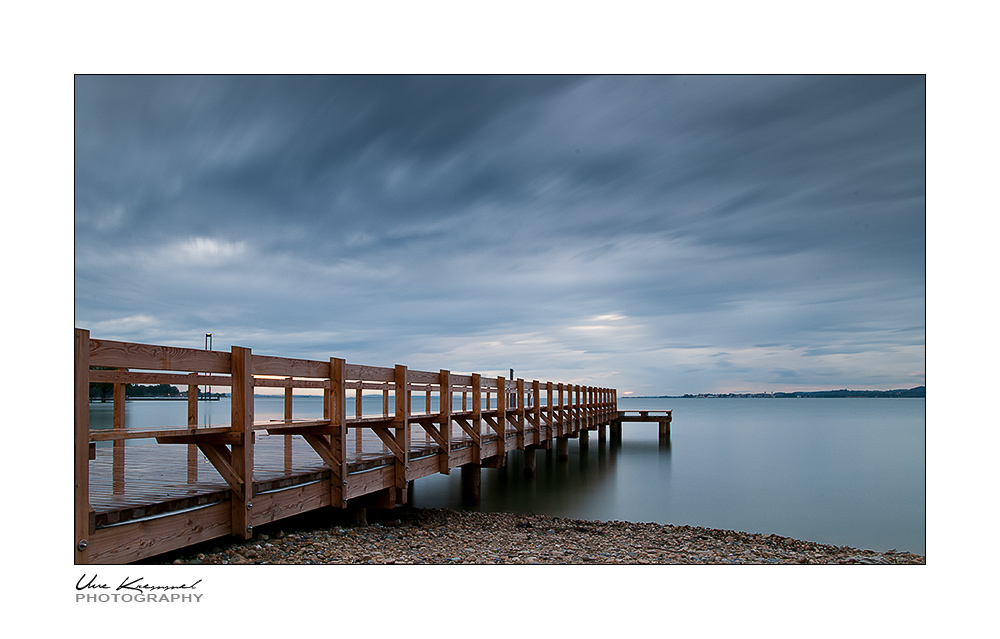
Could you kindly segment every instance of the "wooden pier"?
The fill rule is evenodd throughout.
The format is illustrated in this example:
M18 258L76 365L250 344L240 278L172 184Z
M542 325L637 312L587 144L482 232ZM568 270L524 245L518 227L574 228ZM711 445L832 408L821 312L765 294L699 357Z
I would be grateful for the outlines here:
M461 467L464 497L478 499L479 468L504 466L507 451L525 450L526 472L533 470L534 450L555 445L560 458L568 457L568 438L578 438L585 447L589 431L620 427L622 421L637 421L618 411L615 389L551 382L412 370L400 364L390 368L352 364L337 358L321 361L255 355L249 348L233 346L230 351L212 351L94 339L86 329L75 330L74 563L126 563L224 536L250 539L254 527L318 508L389 508L406 503L408 485L415 479ZM141 429L128 427L124 420L125 384L166 384L188 387L188 423ZM198 425L198 386L230 389L231 419L227 425ZM114 387L112 429L89 429L89 384L110 382ZM267 387L284 389L284 419L258 422L254 420L254 389ZM293 416L293 393L297 388L323 393L323 417L304 419ZM382 397L380 413L364 414L361 398L375 394Z

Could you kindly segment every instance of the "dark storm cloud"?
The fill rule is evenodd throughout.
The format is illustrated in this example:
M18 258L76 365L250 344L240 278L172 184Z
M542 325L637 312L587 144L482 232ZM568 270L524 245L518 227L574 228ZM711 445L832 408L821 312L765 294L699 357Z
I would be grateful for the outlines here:
M282 355L341 353L361 361L471 370L512 365L553 377L605 376L605 383L659 392L712 390L720 386L917 385L923 375L924 197L924 80L915 76L365 77L107 77L79 76L76 83L76 322L104 336L153 341L212 331Z

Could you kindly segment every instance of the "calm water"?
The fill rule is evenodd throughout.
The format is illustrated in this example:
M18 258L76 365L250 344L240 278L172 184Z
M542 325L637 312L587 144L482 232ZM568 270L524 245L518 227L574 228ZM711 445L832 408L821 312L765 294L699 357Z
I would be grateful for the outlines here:
M659 443L656 424L625 423L621 447L599 442L596 433L590 433L590 450L580 451L578 441L570 440L570 462L557 462L554 450L536 452L537 475L532 481L522 478L522 453L510 452L505 469L482 469L482 501L479 509L542 514L573 518L685 524L763 533L882 551L892 549L925 554L925 401L921 399L621 399L620 410L674 410L669 446ZM416 481L413 506L461 508L461 474L456 468L450 476L432 476ZM186 422L186 402L129 402L126 406L127 426L179 425ZM229 422L229 402L201 402L201 424ZM282 399L256 398L256 420L282 417ZM295 417L321 416L322 406L318 398L296 396ZM110 427L111 404L91 404L92 428Z

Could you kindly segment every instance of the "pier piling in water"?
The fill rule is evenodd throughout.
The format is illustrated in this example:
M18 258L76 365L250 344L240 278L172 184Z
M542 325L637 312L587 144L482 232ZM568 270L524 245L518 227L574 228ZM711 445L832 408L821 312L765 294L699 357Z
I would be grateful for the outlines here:
M556 452L558 461L568 461L569 457L569 444L568 437L559 437L556 441Z
M527 478L534 478L536 475L536 457L535 455L536 447L530 446L523 451L524 457L524 476Z
M468 464L461 467L462 501L463 505L470 506L475 506L479 505L481 498L481 466L478 464Z

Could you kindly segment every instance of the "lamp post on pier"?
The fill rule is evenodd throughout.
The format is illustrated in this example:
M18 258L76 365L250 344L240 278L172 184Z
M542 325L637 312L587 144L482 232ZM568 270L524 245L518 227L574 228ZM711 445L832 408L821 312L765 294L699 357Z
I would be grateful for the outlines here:
M205 338L205 350L207 351L212 350L212 333L206 333ZM207 387L208 399L211 400L211 387L210 385Z

